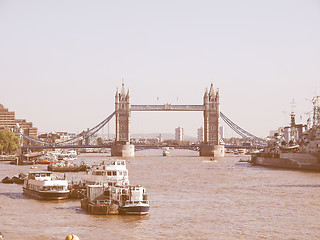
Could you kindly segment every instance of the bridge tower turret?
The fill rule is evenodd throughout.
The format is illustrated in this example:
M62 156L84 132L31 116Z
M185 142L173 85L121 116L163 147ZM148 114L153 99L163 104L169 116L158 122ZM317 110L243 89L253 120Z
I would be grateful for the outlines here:
M122 87L120 92L116 91L115 98L115 110L116 126L116 130L115 145L112 146L111 151L111 156L121 156L126 157L134 155L134 146L130 144L130 109L131 107L130 102L130 98L129 89L126 93L125 88L123 83Z
M209 92L206 89L204 96L204 141L200 148L200 156L211 156L224 157L224 146L220 144L219 124L220 112L220 100L219 89L215 93L214 89L213 84L211 84Z
M115 100L115 106L116 128L116 137L115 141L118 143L123 144L130 142L130 102L129 89L127 93L125 91L124 84L122 84L122 87L120 92L116 91Z

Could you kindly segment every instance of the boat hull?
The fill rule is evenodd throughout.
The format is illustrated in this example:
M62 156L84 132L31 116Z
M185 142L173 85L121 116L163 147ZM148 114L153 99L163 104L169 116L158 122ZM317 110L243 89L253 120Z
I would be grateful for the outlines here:
M134 215L147 215L149 211L150 206L148 205L140 205L136 206L128 206L120 207L119 210L119 214Z
M258 165L267 167L282 168L295 169L313 171L320 171L320 165L318 162L317 158L311 155L312 154L298 153L288 153L284 154L282 153L280 154L258 154L252 157L251 162L254 165Z
M80 166L70 167L52 167L50 164L47 168L48 171L57 172L74 172L85 171L89 168L88 167L84 165Z
M23 187L23 193L30 196L40 199L47 200L56 200L67 199L69 195L69 191L57 192L59 191L36 191Z
M118 210L118 205L112 204L102 203L104 204L97 204L86 199L82 199L81 202L81 208L89 214L96 215L114 215L119 213Z

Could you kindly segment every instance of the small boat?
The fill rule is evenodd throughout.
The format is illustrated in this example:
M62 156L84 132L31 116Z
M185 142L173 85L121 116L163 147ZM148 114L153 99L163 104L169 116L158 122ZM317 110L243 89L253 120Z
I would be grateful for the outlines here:
M35 159L35 164L50 164L52 161L53 163L53 161L52 157L47 156L49 155L44 155L42 156L41 156Z
M165 150L163 150L163 156L169 156L169 151Z
M113 200L118 201L119 205L119 214L138 215L147 215L150 207L145 188L139 185L134 186L122 187L117 187L113 188L113 191L117 193L111 195L116 197L118 198Z
M69 163L71 162L64 160L60 161L56 163L51 163L47 168L48 171L59 172L74 172L85 171L90 168L89 167L89 166L83 162L82 161L81 165L77 165L73 163Z
M81 200L81 208L89 214L100 215L119 214L119 205L114 203L111 199L110 196L110 192L109 187L105 187L101 185L88 185L87 188L87 192L86 196L82 199Z
M66 152L63 152L57 155L57 159L60 160L76 160L77 158L77 152L73 150L70 150Z
M13 182L12 178L11 178L7 176L3 179L2 178L2 183L8 184L12 184Z
M50 200L57 200L64 199L68 198L69 192L68 187L68 183L65 177L61 178L55 177L52 172L41 171L28 172L28 177L24 180L23 193L39 199Z
M165 147L161 149L163 149L163 156L169 156L169 147Z
M31 165L35 164L36 159L43 155L43 153L39 152L35 152L33 153L28 153L22 154L17 156L17 158L12 160L10 163L10 164L17 165Z
M21 173L17 176L13 176L12 179L14 183L19 184L23 184L25 179L27 178L27 175L22 173Z

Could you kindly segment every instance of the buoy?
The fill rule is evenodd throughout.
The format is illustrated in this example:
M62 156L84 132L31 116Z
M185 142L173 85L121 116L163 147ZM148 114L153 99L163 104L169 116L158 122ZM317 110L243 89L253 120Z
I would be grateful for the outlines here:
M73 234L68 235L65 239L66 240L80 240L79 237Z

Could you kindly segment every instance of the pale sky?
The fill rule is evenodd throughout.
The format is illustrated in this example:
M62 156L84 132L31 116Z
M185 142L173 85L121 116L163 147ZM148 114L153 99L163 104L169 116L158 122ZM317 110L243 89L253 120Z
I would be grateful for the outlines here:
M215 87L220 89L221 111L239 126L260 137L266 137L272 129L288 124L292 99L296 101L297 122L306 120L306 113L311 110L311 102L307 100L320 93L320 0L245 0L207 1L169 0L153 1L147 0L93 1L1 0L0 8L0 103L16 113L16 118L24 118L32 122L39 132L59 131L78 132L96 125L114 111L114 97L116 89L121 87L122 79L130 91L132 104L202 104L204 91L213 82ZM131 133L173 133L177 126L183 127L186 135L196 136L197 128L203 125L203 112L132 112ZM110 124L110 132L114 132L114 118Z

